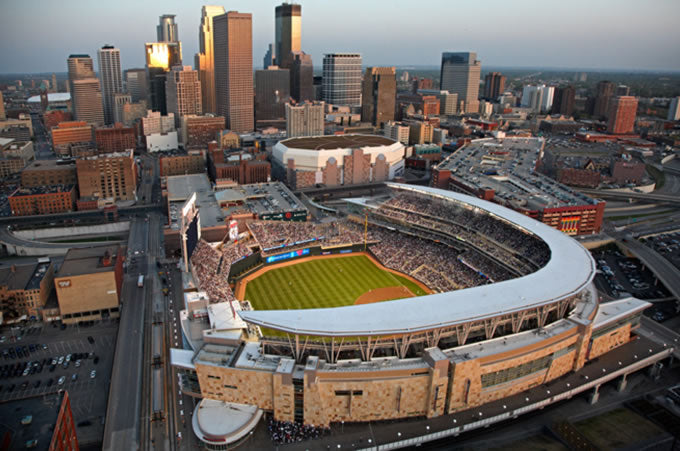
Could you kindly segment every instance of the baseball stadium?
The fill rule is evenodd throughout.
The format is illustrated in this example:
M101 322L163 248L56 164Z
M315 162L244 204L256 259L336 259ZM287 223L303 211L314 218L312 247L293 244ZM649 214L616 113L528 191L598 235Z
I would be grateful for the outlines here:
M635 344L642 311L650 305L633 297L601 304L593 284L596 266L589 252L580 243L559 231L519 213L477 198L435 188L388 183L389 193L378 197L346 199L344 214L326 222L251 221L238 242L210 243L197 239L189 245L190 263L187 273L204 304L187 304L182 326L186 349L172 349L172 364L181 372L184 391L202 399L193 416L195 433L209 449L225 449L243 440L265 412L272 422L310 434L333 423L358 423L371 421L446 417L513 398L537 387L561 381L616 348ZM241 412L252 412L225 429L223 420L215 420L215 412L226 405ZM210 325L197 332L193 329L201 312L206 312ZM451 436L484 424L454 425ZM508 418L532 409L504 411Z

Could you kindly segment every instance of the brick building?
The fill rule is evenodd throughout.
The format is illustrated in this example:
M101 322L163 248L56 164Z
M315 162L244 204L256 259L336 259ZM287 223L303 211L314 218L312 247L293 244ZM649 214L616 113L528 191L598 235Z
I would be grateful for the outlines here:
M93 128L85 122L79 121L74 121L70 122L64 122L60 123L51 130L53 150L60 155L68 155L69 149L68 145L78 143L93 143Z
M122 152L98 155L81 158L76 161L78 184L81 198L123 200L136 200L137 174L132 149Z
M69 111L55 110L51 110L44 113L43 118L44 125L47 131L49 131L60 123L64 122L68 122L72 121L72 115Z
M10 321L23 315L30 317L41 318L41 312L53 288L54 268L49 259L41 260L35 263L8 266L4 264L0 269L0 307L4 321Z
M271 165L266 159L266 154L262 153L257 154L240 152L235 154L231 154L225 155L224 151L220 149L215 149L210 152L208 160L208 172L213 181L232 180L240 184L262 183L270 181L271 176Z
M198 148L206 148L209 143L217 139L218 133L224 130L226 122L224 117L220 116L206 115L207 116L188 115L181 118L182 141L185 149Z
M617 134L629 134L634 132L634 128L638 103L637 98L630 96L620 96L611 99L609 103L607 130L608 133Z
M129 149L136 149L136 138L135 129L132 127L124 127L121 123L117 123L113 126L109 127L104 127L95 129L95 141L98 150L104 153L118 152L122 152Z
M60 213L73 211L76 199L75 185L53 185L51 186L42 186L30 188L19 188L13 194L9 196L9 204L13 216L40 215Z
M202 150L191 150L187 152L180 152L166 153L162 154L159 161L160 167L160 176L163 177L177 175L206 173L206 153Z
M21 185L28 188L53 185L77 185L76 163L72 160L36 160L23 170L21 174Z

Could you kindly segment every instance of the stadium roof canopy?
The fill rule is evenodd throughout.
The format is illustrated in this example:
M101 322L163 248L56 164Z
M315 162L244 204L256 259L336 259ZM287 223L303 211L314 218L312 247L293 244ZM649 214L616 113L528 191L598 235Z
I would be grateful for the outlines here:
M374 135L350 134L348 135L329 135L310 137L303 137L291 138L281 141L282 144L289 148L303 149L308 150L326 150L369 147L390 146L397 141L382 136Z
M482 320L551 304L580 293L593 281L596 269L592 256L581 244L565 234L529 217L499 205L473 197L449 191L428 187L388 183L392 187L450 200L483 210L487 214L500 217L520 228L532 233L544 241L551 250L550 262L536 272L514 279L455 291L399 300L333 308L292 310L238 311L239 315L247 322L297 335L330 336L378 336L413 333Z

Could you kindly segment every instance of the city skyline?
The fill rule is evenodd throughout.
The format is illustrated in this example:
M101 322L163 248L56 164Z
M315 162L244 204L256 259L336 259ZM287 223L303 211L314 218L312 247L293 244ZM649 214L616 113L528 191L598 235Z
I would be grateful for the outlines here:
M680 71L680 52L673 43L680 39L680 31L672 23L680 12L680 4L667 0L656 1L654 10L639 11L639 3L605 1L594 4L584 2L538 4L528 0L514 3L512 10L505 10L499 1L484 6L462 5L452 7L444 1L431 3L427 12L418 5L405 2L390 10L351 0L342 4L303 3L302 46L315 62L321 62L325 53L348 52L362 53L364 66L395 65L437 66L442 51L476 51L485 67L543 67L603 70L645 70ZM144 61L144 42L154 41L159 17L165 14L175 15L184 58L188 63L198 50L198 30L201 18L201 5L176 2L134 4L125 1L115 6L77 2L68 10L44 1L35 0L5 6L0 25L7 39L0 39L0 52L4 57L3 73L63 72L63 59L71 53L96 54L96 50L107 43L121 49L121 68L143 67ZM281 1L251 3L237 0L224 9L241 11L253 14L253 59L261 63L268 44L274 42L274 9ZM374 33L373 29L389 23L391 32ZM48 37L41 30L54 30L55 22L63 25ZM26 36L25 29L27 22L34 31ZM635 28L630 27L629 17L636 17ZM107 17L107 21L93 20L98 17ZM20 42L10 37L22 35Z

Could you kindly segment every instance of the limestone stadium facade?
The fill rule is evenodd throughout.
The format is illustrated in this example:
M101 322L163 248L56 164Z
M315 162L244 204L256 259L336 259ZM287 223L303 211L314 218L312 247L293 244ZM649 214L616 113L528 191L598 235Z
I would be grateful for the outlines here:
M397 176L403 175L405 148L400 142L380 136L352 134L353 135L323 136L290 138L279 142L274 146L272 154L272 172L295 190L322 184L329 187L392 180Z
M260 221L250 225L251 241L213 245L201 241L191 257L191 272L198 289L206 292L204 304L188 304L182 331L190 349L172 351L173 365L181 371L184 390L203 398L203 402L255 407L270 414L275 420L322 427L337 422L361 422L451 415L509 397L581 370L586 363L634 340L646 302L631 298L600 304L593 282L597 266L587 250L568 235L510 209L473 197L440 189L389 183L390 194L379 198L347 199L348 217L329 224L288 223L284 226ZM297 259L342 257L348 254L366 255L382 267L426 287L426 295L324 308L301 308L295 303L261 309L253 297L256 291L241 290L241 281L282 264L295 268ZM239 440L244 434L220 435L208 425L201 426L194 415L195 432L208 446L217 447ZM210 325L197 333L194 313L207 310ZM313 297L321 292L301 287ZM282 285L293 285L293 279L282 279ZM284 231L295 238L279 238Z

